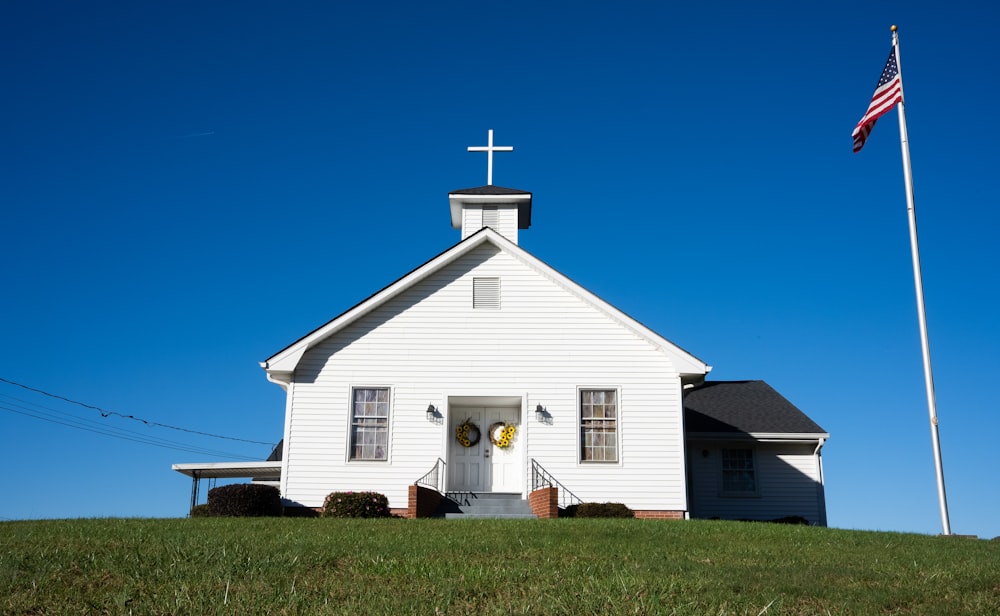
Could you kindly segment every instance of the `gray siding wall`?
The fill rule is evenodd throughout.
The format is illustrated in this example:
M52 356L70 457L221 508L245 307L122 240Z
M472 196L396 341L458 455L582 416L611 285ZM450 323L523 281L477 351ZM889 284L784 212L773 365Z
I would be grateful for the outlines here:
M815 445L705 441L689 441L689 470L691 482L691 516L700 518L768 520L789 516L802 516L815 525L825 525L826 519L819 457L813 454ZM759 494L752 497L725 496L722 489L722 448L753 446Z

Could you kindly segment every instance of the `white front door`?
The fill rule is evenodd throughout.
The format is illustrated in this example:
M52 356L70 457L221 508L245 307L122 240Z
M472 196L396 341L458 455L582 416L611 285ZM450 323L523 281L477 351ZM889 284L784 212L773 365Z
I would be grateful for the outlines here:
M488 433L485 438L487 450L484 455L488 456L488 464L490 479L490 492L521 492L523 483L521 468L522 453L519 444L524 441L523 436L520 432L519 409L489 409L491 418L487 431L491 425L502 422L507 425L515 426L514 436L506 447L495 446L491 444ZM502 427L498 426L496 432L500 432Z
M448 480L447 491L463 491L480 492L485 491L485 480L484 457L485 444L489 444L483 424L483 409L477 408L451 407L449 411L450 418L449 427L450 454L447 465L448 471ZM466 423L472 425L474 430L463 435L467 442L472 443L468 448L459 441L458 428Z
M451 449L448 465L448 491L497 492L523 492L522 444L524 440L519 420L520 408L472 407L451 407L449 420ZM495 446L490 442L489 428L497 422L515 426L514 436L506 447ZM457 429L467 420L478 429L480 437L477 443L467 447L457 439Z

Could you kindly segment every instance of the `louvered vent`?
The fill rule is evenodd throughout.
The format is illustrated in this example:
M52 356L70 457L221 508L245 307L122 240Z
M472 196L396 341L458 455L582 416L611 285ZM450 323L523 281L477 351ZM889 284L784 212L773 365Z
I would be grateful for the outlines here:
M499 221L498 208L495 206L483 206L482 213L482 227L489 227L495 231L499 231L498 224L499 226Z
M500 309L500 277L476 277L473 281L473 309Z

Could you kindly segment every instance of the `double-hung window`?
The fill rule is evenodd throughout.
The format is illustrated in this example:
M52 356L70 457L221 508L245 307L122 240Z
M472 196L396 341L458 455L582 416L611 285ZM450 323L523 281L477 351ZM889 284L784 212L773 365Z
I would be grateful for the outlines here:
M618 415L617 390L580 390L580 418L581 460L585 462L618 462Z
M351 427L351 442L350 459L364 461L387 461L389 406L389 388L354 388L353 393Z
M757 494L757 480L754 459L754 453L752 448L734 448L732 449L722 449L722 490L724 494L739 496L752 496Z

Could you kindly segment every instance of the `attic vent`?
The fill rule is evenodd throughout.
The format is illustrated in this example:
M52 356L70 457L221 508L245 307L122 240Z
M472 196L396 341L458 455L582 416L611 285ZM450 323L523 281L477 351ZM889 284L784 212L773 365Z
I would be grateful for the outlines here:
M500 309L500 277L477 277L473 279L473 309Z
M498 230L499 220L498 210L497 206L483 206L482 213L482 227L489 227L494 230Z

